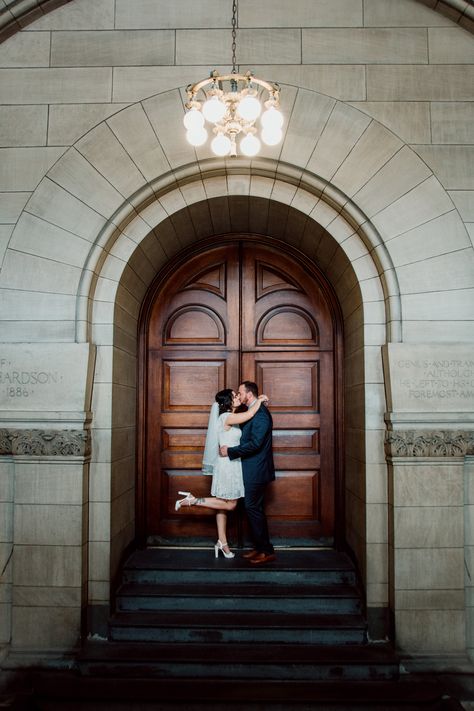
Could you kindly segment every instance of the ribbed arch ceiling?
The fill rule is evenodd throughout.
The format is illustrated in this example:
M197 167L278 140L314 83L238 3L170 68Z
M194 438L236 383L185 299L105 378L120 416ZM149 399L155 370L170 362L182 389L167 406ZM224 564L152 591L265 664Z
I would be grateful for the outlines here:
M0 8L0 42L38 19L61 6L68 4L72 0L3 0L4 7ZM454 22L460 24L469 31L474 32L474 0L414 0L448 17ZM133 0L129 0L132 4Z

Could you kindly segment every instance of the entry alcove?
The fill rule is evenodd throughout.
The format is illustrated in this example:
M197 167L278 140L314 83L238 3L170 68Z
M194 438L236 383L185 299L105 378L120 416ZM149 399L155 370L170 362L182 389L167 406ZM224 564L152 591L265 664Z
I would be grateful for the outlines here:
M343 418L342 397L342 314L333 289L317 266L297 249L276 239L250 234L228 234L206 240L181 253L157 276L144 301L140 320L138 453L139 483L138 518L143 542L188 545L215 538L214 516L202 508L174 510L174 503L181 489L203 496L209 494L211 480L200 472L209 410L217 390L237 386L243 379L254 380L270 398L274 427L274 451L277 479L268 490L267 509L272 538L281 545L330 545L343 539L343 503L341 495L343 470L342 441ZM236 514L230 536L241 540L242 515Z

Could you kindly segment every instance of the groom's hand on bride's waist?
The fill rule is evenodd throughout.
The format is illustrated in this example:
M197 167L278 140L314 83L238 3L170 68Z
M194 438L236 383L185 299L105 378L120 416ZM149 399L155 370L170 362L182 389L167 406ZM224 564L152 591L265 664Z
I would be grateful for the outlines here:
M219 448L219 452L220 456L224 457L228 456L228 447L224 445Z

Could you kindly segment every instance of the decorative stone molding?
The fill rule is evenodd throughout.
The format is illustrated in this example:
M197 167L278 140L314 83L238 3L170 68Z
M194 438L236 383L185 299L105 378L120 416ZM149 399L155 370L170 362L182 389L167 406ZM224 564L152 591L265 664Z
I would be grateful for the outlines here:
M388 457L457 457L474 454L474 431L431 431L409 430L407 431L387 431L385 441L385 452Z
M90 439L89 432L84 430L14 430L0 429L0 455L50 456L88 456L90 452Z

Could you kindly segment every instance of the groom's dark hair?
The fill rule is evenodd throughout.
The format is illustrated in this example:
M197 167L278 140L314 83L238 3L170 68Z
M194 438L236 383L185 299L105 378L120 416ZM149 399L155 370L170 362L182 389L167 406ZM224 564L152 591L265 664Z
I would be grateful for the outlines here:
M258 396L258 387L256 383L252 381L243 381L242 384L246 389L248 391L252 392L252 393L256 399Z

